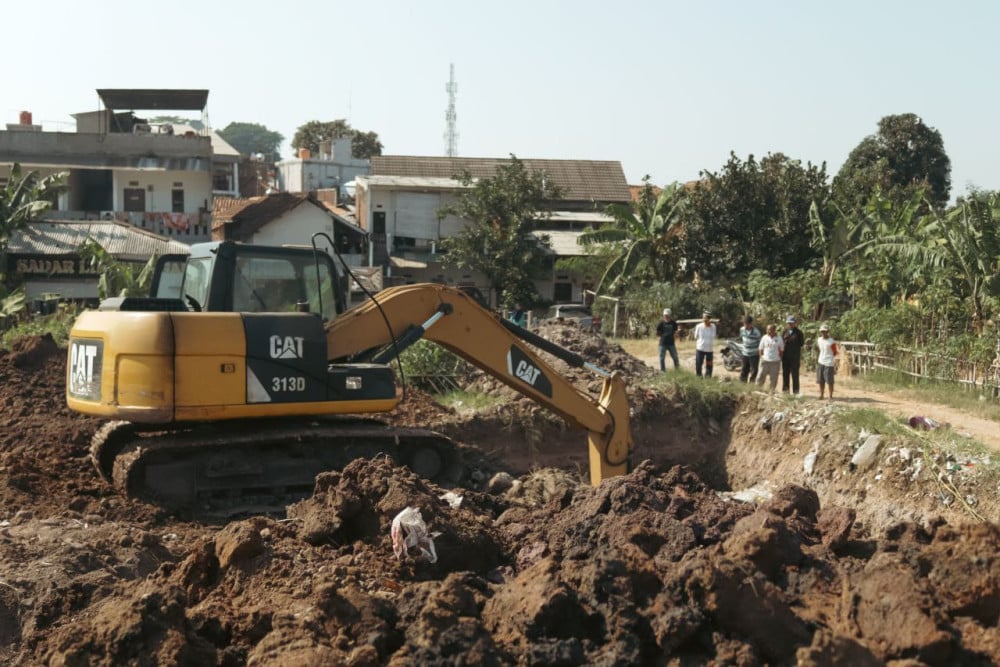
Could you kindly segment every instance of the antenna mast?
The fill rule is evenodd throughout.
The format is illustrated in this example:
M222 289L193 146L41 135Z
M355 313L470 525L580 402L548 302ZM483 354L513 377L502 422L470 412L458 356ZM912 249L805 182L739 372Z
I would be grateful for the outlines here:
M457 116L455 108L455 101L458 90L458 86L455 80L454 68L454 64L450 63L450 79L446 86L446 91L448 94L448 106L446 112L446 131L444 135L446 155L448 157L458 157L458 134L456 126Z

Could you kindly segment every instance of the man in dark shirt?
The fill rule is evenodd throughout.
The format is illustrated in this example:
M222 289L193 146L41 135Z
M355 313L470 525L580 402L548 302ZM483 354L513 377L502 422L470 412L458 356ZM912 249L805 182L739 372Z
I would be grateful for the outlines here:
M656 333L659 338L659 362L661 371L665 371L665 355L669 350L675 370L679 368L679 360L674 337L677 330L677 323L672 319L672 310L668 308L663 310L662 320L657 324Z
M797 326L797 322L795 316L789 316L786 320L786 328L783 333L784 351L782 358L782 391L787 393L791 387L792 393L796 395L800 394L799 375L801 352L805 342L803 333Z

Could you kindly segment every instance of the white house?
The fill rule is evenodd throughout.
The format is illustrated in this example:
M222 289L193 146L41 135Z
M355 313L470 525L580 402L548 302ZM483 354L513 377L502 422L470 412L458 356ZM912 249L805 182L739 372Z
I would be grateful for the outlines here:
M376 156L371 159L371 174L357 178L356 207L358 224L368 232L371 240L371 262L385 266L390 283L436 281L463 286L475 286L485 293L487 288L483 277L467 271L443 268L438 247L441 239L457 234L468 222L453 216L438 217L439 210L455 202L464 187L453 177L467 171L474 179L493 177L499 165L509 163L508 159L399 156ZM524 159L526 169L544 172L561 191L561 198L553 202L554 214L536 223L536 234L549 236L553 253L552 274L535 283L542 298L556 302L582 301L585 290L594 287L590 277L555 271L555 259L585 253L576 241L582 231L611 220L602 212L607 204L631 202L631 194L620 163L611 161Z
M8 124L0 134L0 180L9 178L11 165L18 163L43 175L66 171L66 189L47 218L74 220L116 220L188 243L210 238L210 216L216 171L226 172L235 177L221 191L236 192L238 176L234 171L239 153L214 141L207 133L169 124L152 124L135 113L136 109L150 111L155 115L168 111L205 111L208 90L102 89L97 91L104 109L74 114L77 132L48 132L32 123L31 114L23 111L17 124ZM223 151L216 159L213 143Z
M314 156L304 149L300 153L299 157L278 162L277 167L278 185L281 190L294 193L304 193L324 189L335 189L344 196L344 186L358 176L369 174L369 160L354 157L352 153L352 140L348 136L323 143L319 156Z

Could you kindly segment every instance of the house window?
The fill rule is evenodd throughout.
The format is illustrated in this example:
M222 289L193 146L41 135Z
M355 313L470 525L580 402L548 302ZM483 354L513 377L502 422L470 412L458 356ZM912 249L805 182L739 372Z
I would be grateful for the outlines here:
M171 192L171 211L175 213L184 213L184 189L173 189Z
M124 188L124 210L128 212L145 212L145 190L141 188Z

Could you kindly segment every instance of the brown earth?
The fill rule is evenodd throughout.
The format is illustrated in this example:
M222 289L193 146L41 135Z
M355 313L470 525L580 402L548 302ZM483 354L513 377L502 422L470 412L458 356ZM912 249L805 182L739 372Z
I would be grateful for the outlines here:
M445 492L386 460L358 461L318 478L313 496L288 508L287 518L255 517L215 526L184 522L153 506L120 498L98 479L85 455L98 421L69 413L62 398L65 354L46 338L26 339L0 358L0 662L17 665L638 665L922 665L990 665L1000 660L1000 564L995 481L968 465L954 471L946 455L888 437L864 465L850 465L862 438L836 426L837 406L753 397L716 416L692 412L682 397L647 385L641 363L597 336L562 328L545 332L601 366L628 372L634 409L635 460L649 459L628 474L593 488L577 483L586 463L585 436L522 400L511 400L487 414L460 415L413 391L391 422L439 428L463 444L470 478L456 509L439 497ZM437 562L395 558L390 537L392 519L406 507L418 508L434 538ZM589 373L562 369L586 393L600 388ZM757 503L736 500L731 491L755 487ZM974 521L966 504L990 521ZM558 462L560 470L530 468Z

